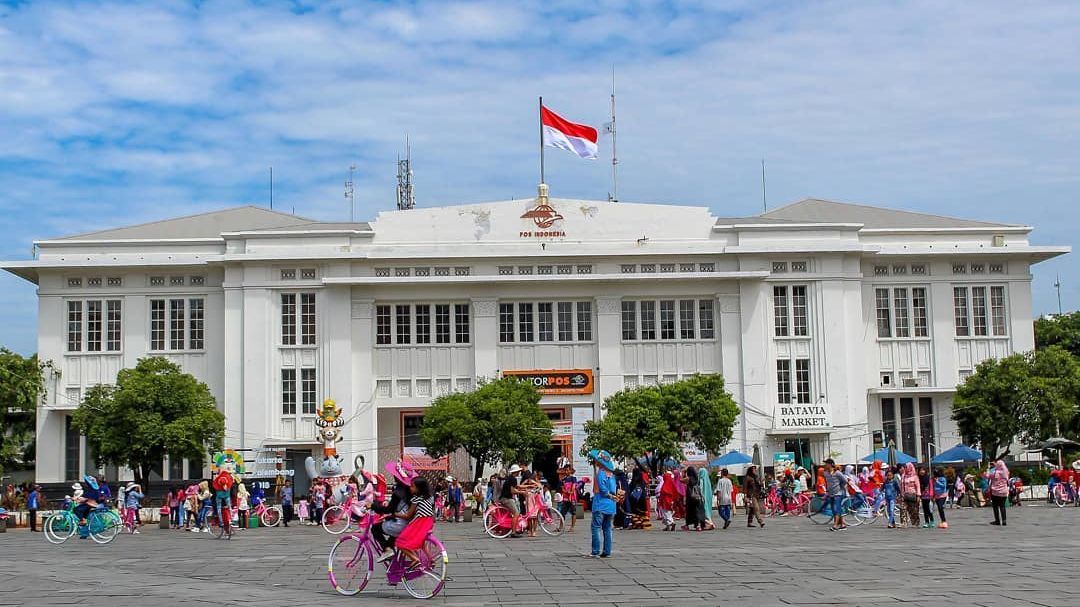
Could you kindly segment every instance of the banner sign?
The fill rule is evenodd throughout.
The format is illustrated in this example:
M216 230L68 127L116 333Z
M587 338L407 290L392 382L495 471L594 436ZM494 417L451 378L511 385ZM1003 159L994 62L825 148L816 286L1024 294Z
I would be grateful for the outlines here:
M683 464L700 464L707 461L707 455L705 451L701 449L693 442L685 442L680 445L684 456Z
M828 406L822 402L817 404L776 404L773 430L802 431L810 432L827 430L832 427L830 414Z
M427 454L426 449L422 447L403 447L402 452L402 459L408 463L416 470L441 471L446 472L449 468L449 457L434 458Z
M541 394L558 395L576 395L593 394L594 387L592 369L580 369L578 370L514 370L501 372L503 377L516 377L535 386Z
M572 425L572 450L573 464L576 471L576 475L580 478L587 478L591 473L592 468L587 459L581 452L586 440L587 436L585 432L585 423L593 419L593 408L590 406L586 407L571 407Z

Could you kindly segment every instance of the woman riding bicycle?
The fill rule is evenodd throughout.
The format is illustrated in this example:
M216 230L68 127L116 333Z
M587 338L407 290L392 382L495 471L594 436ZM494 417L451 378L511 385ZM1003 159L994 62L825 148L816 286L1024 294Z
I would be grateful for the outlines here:
M87 474L82 478L85 486L82 490L82 494L76 498L78 502L73 511L74 514L78 520L78 532L80 539L87 539L89 536L89 530L87 520L89 513L95 510L99 507L99 500L101 500L100 487L96 478L91 475Z
M410 486L412 482L418 475L408 463L400 460L389 462L386 466L387 476L392 476L396 481L391 493L389 502L385 505L375 502L371 509L380 514L389 516L380 523L372 525L371 533L383 550L383 554L376 561L382 562L390 558L393 554L394 542L408 524L408 520L397 518L396 514L403 514L409 511L412 495Z

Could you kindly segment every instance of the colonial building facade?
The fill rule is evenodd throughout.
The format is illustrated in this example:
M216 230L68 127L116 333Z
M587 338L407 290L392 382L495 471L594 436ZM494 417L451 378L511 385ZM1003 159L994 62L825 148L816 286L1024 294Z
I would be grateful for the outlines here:
M252 206L38 242L34 260L3 262L5 269L39 286L39 355L58 364L38 416L37 479L66 481L95 466L82 438L71 428L70 414L91 385L114 382L117 372L147 355L164 355L208 384L226 418L226 447L248 450L285 450L289 466L323 451L312 422L324 399L333 398L348 421L336 450L348 460L361 453L370 462L424 454L417 432L425 408L437 395L472 389L479 378L517 374L537 383L568 455L578 450L584 421L602 415L602 400L619 390L674 381L696 373L722 373L741 410L731 448L793 454L800 461L855 460L871 451L875 431L921 459L960 441L950 416L955 388L981 360L1032 349L1031 265L1069 250L1029 244L1031 228L809 199L755 217L715 218L705 207L537 199L384 212L370 223L323 223ZM199 462L162 462L163 478L189 478L204 474Z

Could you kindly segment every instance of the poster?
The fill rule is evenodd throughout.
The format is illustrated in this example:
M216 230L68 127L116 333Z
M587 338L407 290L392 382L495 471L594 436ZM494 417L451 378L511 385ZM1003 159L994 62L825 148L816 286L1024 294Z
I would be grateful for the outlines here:
M575 474L580 477L588 477L591 473L591 466L585 456L581 455L581 450L585 443L586 436L584 427L586 422L593 419L592 407L572 407L572 426L571 430L572 438L573 460L573 465L575 469Z

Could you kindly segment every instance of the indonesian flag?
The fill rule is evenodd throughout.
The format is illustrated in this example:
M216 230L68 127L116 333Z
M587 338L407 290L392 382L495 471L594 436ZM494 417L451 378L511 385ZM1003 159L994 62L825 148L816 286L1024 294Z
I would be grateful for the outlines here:
M543 131L543 145L563 149L574 153L582 158L593 159L598 158L598 147L597 143L598 133L596 129L588 125L572 123L551 111L547 107L541 106L541 120Z

